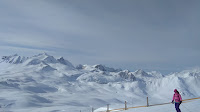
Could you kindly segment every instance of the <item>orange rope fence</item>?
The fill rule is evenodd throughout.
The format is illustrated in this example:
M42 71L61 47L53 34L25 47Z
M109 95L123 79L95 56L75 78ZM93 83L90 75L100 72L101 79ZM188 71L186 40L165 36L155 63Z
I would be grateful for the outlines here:
M156 104L141 106L132 107L124 108L114 109L103 111L98 111L101 112L108 112L115 111L119 111L122 110L120 111L125 110L136 108L148 107L153 106L157 106L162 105L171 104L171 102L169 102L167 103ZM200 97L196 97L198 98L193 98L181 100L183 101L183 103L191 102L193 100L200 99Z

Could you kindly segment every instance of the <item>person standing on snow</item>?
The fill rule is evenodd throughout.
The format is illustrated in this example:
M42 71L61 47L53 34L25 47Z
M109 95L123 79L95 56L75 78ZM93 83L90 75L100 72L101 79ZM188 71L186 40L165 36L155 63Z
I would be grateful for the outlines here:
M182 100L181 96L177 90L176 88L174 91L176 93L174 93L172 102L173 104L175 99L175 107L177 112L181 112L180 108L179 107L182 102Z

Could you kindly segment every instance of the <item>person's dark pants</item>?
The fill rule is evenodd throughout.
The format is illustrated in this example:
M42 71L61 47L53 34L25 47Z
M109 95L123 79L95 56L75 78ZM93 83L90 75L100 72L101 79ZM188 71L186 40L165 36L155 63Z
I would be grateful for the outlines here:
M180 103L175 103L175 107L177 112L181 112L180 107L179 109Z

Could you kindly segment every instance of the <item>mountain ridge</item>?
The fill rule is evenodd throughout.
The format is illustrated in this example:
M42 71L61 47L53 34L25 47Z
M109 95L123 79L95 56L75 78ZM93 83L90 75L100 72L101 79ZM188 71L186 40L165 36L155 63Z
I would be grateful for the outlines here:
M108 103L114 105L121 105L125 100L129 103L133 100L138 103L134 103L131 105L136 105L144 103L143 99L147 96L151 99L157 99L153 102L157 104L160 100L165 101L171 100L171 95L173 95L173 89L178 89L183 97L184 98L188 98L200 96L200 87L197 86L200 85L200 69L197 68L193 70L185 70L181 72L173 73L167 75L163 75L156 71L150 72L146 72L141 69L139 69L133 72L128 70L123 70L111 68L100 64L92 65L79 65L76 67L72 66L71 62L67 61L62 57L57 59L50 55L45 53L26 58L22 61L18 61L19 57L18 55L7 56L3 56L2 59L3 60L0 64L0 88L2 91L0 94L0 105L11 105L5 109L12 111L13 110L21 112L24 111L20 109L25 109L30 110L39 107L44 109L48 109L43 112L55 111L55 108L59 110L65 109L65 110L69 109L73 112L79 111L92 106L93 107L98 108L104 106ZM53 106L53 109L47 108ZM6 94L7 91L10 94Z

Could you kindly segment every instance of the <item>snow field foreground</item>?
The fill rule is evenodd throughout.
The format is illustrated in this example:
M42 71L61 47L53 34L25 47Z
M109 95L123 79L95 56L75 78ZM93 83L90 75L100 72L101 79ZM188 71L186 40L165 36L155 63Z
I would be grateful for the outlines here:
M166 104L168 105L163 105L148 107L132 109L125 111L120 111L123 112L176 112L174 104ZM180 106L181 112L199 112L200 108L199 106L200 102L200 100L195 100L190 102L184 103L183 102Z
M128 110L120 109L119 106L117 110L117 108L110 109L109 108L110 112L176 112L174 104L170 103L166 104L160 105L158 105L146 107L142 107L136 106L136 108L128 107L127 106ZM193 99L195 100L188 101L184 101L180 106L181 111L184 112L199 112L200 106L199 108L200 100L200 99ZM106 112L107 108L105 107L103 107L101 108L97 109L93 112ZM147 106L145 105L144 105L142 106Z
M109 104L111 109L124 108L124 102L127 101L127 107L131 107L143 105L146 105L146 97L148 96L149 100L149 104L157 104L172 101L173 89L177 88L184 99L198 97L200 96L200 70L198 69L187 70L179 73L174 73L164 76L157 72L146 72L140 69L133 72L126 70L117 69L106 67L102 65L79 65L75 67L68 61L63 58L56 59L52 56L44 53L27 58L16 55L10 56L4 56L0 62L0 111L13 112L81 112L91 112L92 108L94 108L96 112L103 107L106 111L106 105ZM156 105L155 107L147 107L143 109L156 109ZM140 111L143 112L142 108L136 108ZM192 102L184 103L186 104L193 103ZM172 110L175 108L172 104ZM166 108L164 104L162 108Z

